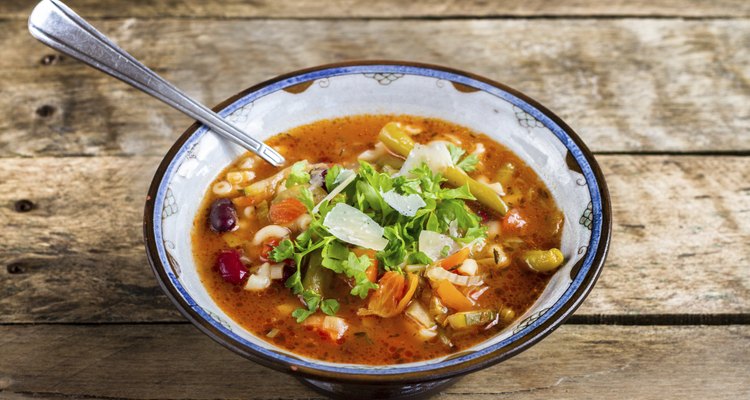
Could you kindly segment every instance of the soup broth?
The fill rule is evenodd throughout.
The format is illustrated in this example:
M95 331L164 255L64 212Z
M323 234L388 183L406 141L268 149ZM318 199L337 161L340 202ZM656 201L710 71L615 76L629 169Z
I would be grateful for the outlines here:
M287 159L286 169L280 170L247 153L225 169L211 186L194 221L192 239L194 256L202 282L215 302L237 323L263 340L297 354L332 362L380 365L413 362L448 355L481 343L510 325L534 303L563 259L559 251L563 218L548 190L534 172L512 152L484 135L442 120L409 116L363 115L315 122L272 137L266 143L280 151ZM415 151L426 151L430 160L439 158L430 146L446 146L454 169L463 171L500 200L497 207L469 199L441 199L456 195L448 182L441 182L433 196L403 166L405 157L382 139L387 125L417 143L405 162L419 161ZM383 173L393 180L393 200L387 187L369 191L360 160L365 160L375 177ZM423 231L420 238L394 238L392 232L406 224L415 208ZM378 239L355 231L369 224L362 215L386 230ZM323 246L304 255L297 248L308 239L302 233L322 242ZM401 240L408 243L403 258L392 248ZM337 231L335 217L340 212L349 218ZM284 251L291 244L290 259L276 261ZM422 215L418 211L435 205L439 211ZM325 200L340 185L348 185L340 194ZM477 197L474 186L459 186ZM325 218L313 209L322 202L320 209L327 213ZM326 234L315 236L315 223ZM466 210L445 211L457 204ZM378 206L388 212L384 217L377 212ZM343 175L355 176L347 183ZM330 254L337 252L345 255L337 258Z

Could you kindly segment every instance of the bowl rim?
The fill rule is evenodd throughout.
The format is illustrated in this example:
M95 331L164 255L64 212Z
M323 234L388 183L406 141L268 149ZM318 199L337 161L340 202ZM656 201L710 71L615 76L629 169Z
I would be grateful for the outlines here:
M491 366L514 356L534 345L566 321L581 304L593 287L600 275L610 245L612 216L609 192L601 170L592 153L572 128L551 111L530 97L506 85L478 75L460 70L437 65L406 61L384 60L358 60L321 65L289 72L254 85L228 98L212 108L217 113L226 109L239 100L268 86L290 80L289 86L312 80L341 75L332 73L298 80L293 78L330 71L361 67L404 67L466 78L499 90L527 105L538 112L537 119L541 116L549 119L579 149L581 158L587 162L594 181L588 183L590 187L594 183L599 202L599 212L594 214L594 226L599 228L598 237L594 238L595 228L589 241L597 240L595 252L586 273L575 290L566 301L557 307L562 297L552 306L558 308L549 315L544 314L541 323L504 346L493 345L484 350L494 349L460 362L444 365L448 360L426 365L413 371L390 373L380 369L377 373L367 373L367 369L322 367L302 360L289 362L278 359L282 354L271 351L264 353L245 345L218 329L192 308L185 300L179 290L172 284L167 272L170 267L163 264L158 252L154 221L156 198L169 167L184 145L203 125L196 121L182 133L166 154L156 170L146 198L143 223L145 247L148 261L159 285L177 308L194 326L220 344L236 353L257 363L276 370L304 377L336 382L355 383L389 382L394 383L424 382L455 377ZM593 249L587 248L587 254Z

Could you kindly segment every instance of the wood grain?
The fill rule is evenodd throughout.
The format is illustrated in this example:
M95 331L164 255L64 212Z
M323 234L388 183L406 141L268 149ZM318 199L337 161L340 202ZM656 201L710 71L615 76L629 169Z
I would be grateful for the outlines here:
M0 326L0 341L3 345L3 356L0 360L0 397L7 399L107 398L112 399L204 399L231 398L278 399L322 398L287 375L266 369L225 350L189 325L74 326ZM662 398L665 392L671 398L737 399L750 397L750 381L746 378L750 355L750 326L702 327L634 327L565 325L534 347L510 360L466 377L442 393L441 399L469 398L474 399L579 399Z
M394 21L390 20L250 20L106 19L94 23L139 58L203 102L214 105L241 89L280 73L309 66L351 59L404 59L448 65L487 76L518 88L548 106L576 129L593 150L601 152L750 152L750 107L750 20L595 19L427 20ZM52 51L33 40L24 29L25 21L7 20L0 25L0 93L0 110L10 117L0 120L0 156L139 155L161 155L191 121L114 80L69 59L54 58Z
M193 0L181 1L133 0L113 3L94 0L68 0L68 5L85 17L175 17L192 18L213 17L236 18L346 18L356 17L377 18L430 17L495 17L512 16L516 17L539 16L621 16L740 17L750 15L750 8L747 2L739 0L704 1L688 0L633 1L621 0L610 1L578 0L547 1L541 0L507 0L493 1L471 0L426 0L405 2L394 0L369 1L363 0L339 0L322 2L313 0L281 1L263 0L250 2L239 0ZM0 14L10 18L26 18L37 0L6 0L0 4Z
M173 321L182 319L158 288L146 261L142 244L141 219L147 185L159 160L155 157L70 157L66 158L6 159L0 164L0 204L0 220L6 221L6 229L0 230L0 306L0 322L88 322ZM750 223L750 157L632 156L599 156L612 194L614 222L611 251L603 273L596 287L577 315L750 314ZM21 199L31 200L36 206L31 212L15 212L14 203Z

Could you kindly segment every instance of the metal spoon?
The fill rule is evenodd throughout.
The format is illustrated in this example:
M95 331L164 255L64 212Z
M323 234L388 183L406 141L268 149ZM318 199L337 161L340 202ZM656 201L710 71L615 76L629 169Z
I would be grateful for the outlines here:
M124 82L156 98L204 124L217 133L251 151L275 166L282 166L285 162L284 157L262 142L250 136L234 125L228 122L205 106L188 96L121 49L60 1L56 0L43 0L34 9L29 18L28 26L31 34L46 45L75 58Z

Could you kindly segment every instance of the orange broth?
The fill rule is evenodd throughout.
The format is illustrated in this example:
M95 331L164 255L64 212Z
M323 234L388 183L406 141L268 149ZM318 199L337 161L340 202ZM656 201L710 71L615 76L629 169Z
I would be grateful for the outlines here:
M550 275L530 270L519 256L526 249L559 247L563 217L549 192L535 173L511 151L484 135L439 119L388 115L363 115L321 121L298 127L270 138L266 143L279 150L286 158L289 165L298 160L327 163L356 165L357 158L363 151L374 148L380 129L391 120L422 128L422 132L413 136L414 142L425 143L436 139L457 142L470 153L480 142L484 147L477 170L470 173L473 178L485 176L491 180L503 164L511 163L515 166L510 184L504 188L506 202L525 216L527 225L522 232L507 232L489 238L488 242L501 244L511 261L510 266L500 270L484 270L485 282L489 287L476 301L478 308L499 309L510 308L516 317L500 321L490 328L461 331L444 328L451 345L437 338L425 340L417 335L414 323L402 314L391 318L357 316L357 311L366 305L367 301L348 294L349 286L342 280L336 280L328 294L339 301L340 309L336 315L345 319L350 326L343 338L335 341L304 324L299 324L290 315L292 310L302 306L300 300L278 279L262 292L247 291L224 281L214 266L219 252L230 247L221 234L210 230L207 220L211 202L220 197L209 190L193 225L192 240L194 256L201 280L216 303L237 323L260 338L292 352L317 359L333 362L379 365L413 362L443 356L463 350L492 337L509 325L535 302L549 281ZM260 248L249 244L257 230L267 224L244 216L242 208L237 208L240 229L231 233L247 242L238 247L256 264ZM231 171L236 170L247 157L256 158L253 170L256 181L274 174L277 169L249 154L239 159L221 174L217 181ZM476 202L467 202L471 209L488 218L489 222L501 220ZM430 290L422 290L414 299L429 299ZM266 337L269 332L277 333L273 338Z

